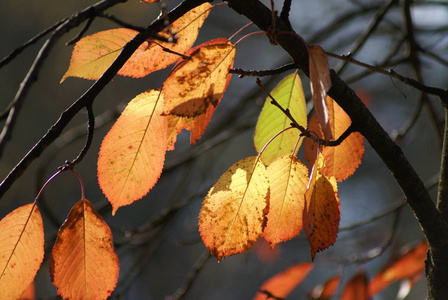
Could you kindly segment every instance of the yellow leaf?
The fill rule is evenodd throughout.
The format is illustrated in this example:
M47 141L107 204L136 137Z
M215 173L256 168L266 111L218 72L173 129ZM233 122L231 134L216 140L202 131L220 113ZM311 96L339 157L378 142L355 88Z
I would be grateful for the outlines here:
M319 170L328 177L334 176L338 182L343 181L353 174L361 162L364 153L363 136L357 132L353 132L339 145L335 147L322 146L322 153L326 164ZM326 100L327 106L332 107L332 112L329 116L329 123L334 137L338 137L342 135L351 124L351 119L333 99L327 96ZM308 166L311 167L316 159L317 149L317 144L310 139L306 139L304 148L305 155L305 159L309 161ZM309 125L309 130L315 132L319 137L323 138L323 134L316 115L311 118Z
M277 243L288 240L299 234L303 226L303 213L305 200L304 196L308 181L308 169L297 157L290 155L286 155L279 158L269 165L267 169L270 186L270 204L266 227L263 232L263 236L270 244L273 248Z
M255 157L248 157L236 163L225 172L210 190L203 203L199 217L199 228L203 242L210 251L219 261L224 257L244 252L251 248L262 232L265 221L265 212L268 208L269 186L265 166Z
M99 214L95 211L91 203L87 199L82 199L76 203L70 212L66 220L59 230L57 239L52 251L50 266L50 270L54 285L57 287L59 295L70 300L96 300L105 299L110 296L115 287L118 278L119 270L119 265L118 258L114 250L112 234L110 229Z
M298 123L305 128L307 127L307 118L306 103L300 78L296 72L285 77L272 91L271 95L284 109L288 109L291 114ZM280 109L272 104L269 96L265 102L261 113L257 122L254 138L254 142L257 152L260 152L267 142L276 134L285 128L290 127L291 121ZM300 132L297 130L289 130L274 139L264 151L261 157L262 161L267 165L271 163L277 158L285 154L291 154L296 144ZM299 148L301 141L297 146L296 153Z
M211 7L210 3L205 3L200 6L196 7L174 22L169 26L166 32L158 33L163 37L168 38L175 33L177 38L176 43L157 41L150 39L143 43L134 53L118 73L119 75L135 77L143 77L150 73L164 68L179 60L179 55L166 52L161 46L178 53L183 54L189 50L196 40L199 31ZM74 48L69 68L60 82L71 76L96 80L102 75L116 58L126 43L130 41L138 32L134 30L122 28L99 32L85 37L78 42Z
M190 57L179 63L163 84L163 90L165 97L165 102L164 113L185 117L193 117L205 113L209 106L216 107L219 103L228 84L230 77L229 70L233 65L234 58L236 52L234 46L226 39L216 39L203 44L193 49L187 55Z
M29 204L18 208L10 213L0 221L0 299L16 299L20 298L25 289L31 284L43 260L44 254L44 234L42 218L38 209L34 204Z
M101 188L112 205L114 214L119 207L130 204L147 194L157 181L162 171L167 147L167 121L165 116L161 116L163 101L163 94L158 90L150 90L137 96L131 101L103 140L98 160L98 179Z
M313 260L317 252L325 249L334 244L338 232L340 217L340 209L339 198L337 194L337 188L336 181L333 177L329 179L319 171L323 165L324 157L320 153L314 165L310 180L305 196L304 224L305 232L311 248L311 256Z

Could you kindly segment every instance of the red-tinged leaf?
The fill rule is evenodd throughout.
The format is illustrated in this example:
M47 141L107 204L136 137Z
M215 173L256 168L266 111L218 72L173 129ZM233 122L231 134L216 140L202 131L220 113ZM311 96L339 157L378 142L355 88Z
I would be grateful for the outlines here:
M323 129L324 135L327 140L332 140L333 138L329 123L329 115L331 112L327 106L325 100L327 93L331 86L331 82L328 61L325 51L319 45L312 45L308 47L309 53L309 66L310 82L314 108L320 124Z
M300 263L290 267L284 271L274 276L265 282L263 284L256 295L252 300L261 300L268 299L270 295L279 298L286 298L297 286L301 284L308 274L312 269L314 265L311 263Z
M32 282L44 258L44 232L42 218L37 206L33 204L28 204L16 209L3 218L0 222L0 299L19 299L24 291Z
M106 223L102 218L94 209L91 203L87 199L82 199L75 204L58 233L57 239L53 248L50 263L50 268L53 284L57 287L58 293L61 297L73 300L96 300L105 299L110 296L115 287L118 278L119 270L119 265L118 258L114 250L112 232Z
M337 193L337 185L334 177L328 178L320 172L324 159L320 153L314 166L305 196L305 208L303 217L305 232L311 248L311 257L313 260L317 252L325 249L334 244L338 232L340 217L340 202Z
M316 286L311 293L312 297L312 299L323 300L327 300L329 299L336 293L340 283L341 276L337 276L333 277L326 282L322 285Z
M333 147L322 146L322 152L325 162L325 166L320 171L328 177L334 176L338 182L343 181L353 174L361 162L364 152L363 137L359 132L354 132L349 135L340 145ZM330 114L330 127L335 137L341 136L351 124L351 120L348 115L344 112L342 108L329 97L327 97L326 102L328 106L334 106L333 113ZM310 139L306 139L304 147L305 159L309 161L308 167L311 167L315 161L317 153L317 144ZM311 119L308 128L313 132L317 133L320 138L323 138L322 130L315 114Z
M219 261L224 257L244 252L250 249L261 234L265 223L265 212L268 208L269 186L265 166L259 161L257 157L248 157L236 163L225 172L210 190L203 203L199 217L199 228L204 244L217 259Z
M344 289L341 296L340 300L367 300L370 298L368 294L367 285L367 278L365 273L364 272L360 272L354 276L347 284Z
M112 205L114 214L119 207L130 204L146 195L158 180L162 171L167 147L167 118L161 115L163 103L163 94L158 90L150 90L137 96L131 101L103 140L98 161L98 179L101 188Z
M209 3L205 3L193 9L171 24L166 31L159 33L162 37L169 38L175 33L177 38L176 43L165 42L149 39L141 45L130 58L118 73L119 75L135 77L142 77L147 75L152 72L165 68L170 65L179 60L179 55L173 53L178 53L183 54L189 50L194 43L211 6ZM83 38L76 44L73 51L69 69L62 78L61 83L66 78L71 76L96 80L103 74L119 54L124 45L132 39L138 32L134 30L122 28L99 32ZM174 52L172 53L166 52L163 47Z
M23 292L19 300L34 300L36 299L35 284L33 280Z
M190 144L193 145L200 139L212 117L216 107L209 106L206 112L197 116L193 118L174 116L176 115L168 115L168 145L167 150L173 150L177 137L178 133L182 132L182 129L186 129L190 131Z
M267 168L270 185L270 204L267 224L263 232L263 236L270 244L273 248L277 243L288 240L298 235L302 229L303 225L303 220L302 220L305 201L304 195L308 184L308 169L297 157L290 155L285 155L272 162Z
M415 281L416 277L423 273L425 269L425 265L424 262L427 256L428 246L427 241L424 241L409 251L394 262L390 263L371 280L368 287L370 297L372 297L387 287L394 282L400 280L410 279Z
M193 117L205 113L209 106L216 107L219 103L227 86L230 79L229 69L232 67L236 51L233 45L226 39L221 38L207 42L194 48L187 54L189 58L177 64L172 72L163 84L163 91L166 99L164 111L167 115L171 114L184 117Z
M163 0L141 0L142 2L149 3L161 2ZM169 1L171 0L167 0L165 1Z

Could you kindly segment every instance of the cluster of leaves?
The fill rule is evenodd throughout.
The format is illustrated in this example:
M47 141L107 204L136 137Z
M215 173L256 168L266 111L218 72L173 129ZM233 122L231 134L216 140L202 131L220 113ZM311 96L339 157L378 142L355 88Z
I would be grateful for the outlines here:
M350 130L351 120L337 104L326 95L331 84L325 51L318 46L310 46L310 79L315 115L308 121L306 103L300 79L297 73L286 76L268 96L256 126L254 142L258 155L239 160L223 174L205 197L199 216L199 228L204 244L218 260L250 249L258 238L263 237L273 248L277 243L294 238L304 229L311 248L311 257L332 245L336 240L340 218L340 201L336 184L352 175L360 163L364 152L362 135L352 131L337 147L328 143ZM220 38L193 47L197 35L211 8L210 4L206 3L188 12L171 24L155 39L150 39L141 45L117 74L125 76L140 77L175 64L161 88L149 90L132 99L103 140L98 160L98 175L99 185L112 206L114 215L119 207L133 203L145 196L156 183L162 172L166 151L173 150L177 136L183 129L189 130L192 146L200 139L220 102L230 80L236 49L228 39ZM105 299L113 292L118 278L119 266L109 227L95 211L91 203L83 197L74 207L60 229L52 253L50 266L53 282L62 297L70 299ZM44 257L44 236L42 220L36 202L16 209L0 222L1 258L0 291L2 299L17 299L32 281ZM82 39L75 45L69 69L61 80L71 76L94 80L98 79L116 58L124 45L138 33L134 30L121 28L100 32ZM287 274L300 272L303 279L312 267L312 263L292 267ZM304 155L309 164L302 163L296 155L305 135ZM302 281L296 278L290 289Z

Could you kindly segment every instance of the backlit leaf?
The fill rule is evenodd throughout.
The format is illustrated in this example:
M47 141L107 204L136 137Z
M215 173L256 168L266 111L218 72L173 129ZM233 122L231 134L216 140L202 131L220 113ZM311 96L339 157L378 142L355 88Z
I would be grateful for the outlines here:
M340 203L337 193L337 186L334 177L329 178L320 172L323 165L323 157L320 153L314 165L310 180L305 196L304 224L305 232L311 248L311 256L313 260L317 252L325 249L334 244L338 232L340 217Z
M347 283L342 293L340 300L366 300L370 299L367 289L367 278L365 273L363 272L359 272Z
M0 221L0 299L16 299L20 298L25 289L31 284L44 258L44 232L42 218L37 206L33 204L29 204L20 207L11 212Z
M279 273L263 283L253 300L260 300L269 299L269 296L273 296L279 298L285 298L305 279L308 274L312 269L314 265L311 263L300 263L290 267L283 272Z
M205 113L209 106L216 107L219 103L228 84L230 77L229 70L233 65L234 58L236 52L234 46L226 39L221 38L207 42L194 48L187 54L190 58L184 60L176 65L174 69L163 84L163 91L165 95L165 106L164 110L165 114L171 114L184 117L193 117Z
M279 158L269 165L267 169L270 186L270 201L269 212L267 216L267 223L262 236L274 247L277 243L288 240L298 235L302 229L303 225L303 213L305 200L304 196L308 182L308 169L297 157L290 155L286 155Z
M360 164L364 153L363 136L357 132L353 132L339 145L335 147L323 146L322 152L325 161L325 165L320 171L328 177L334 176L338 182L342 181L352 175ZM330 114L330 126L334 136L336 138L342 135L351 124L351 120L348 115L344 112L342 108L329 97L326 100L328 106L333 106L334 108L333 113ZM305 150L305 158L309 161L308 166L311 167L314 163L317 152L317 144L310 139L306 139L304 148ZM309 125L309 129L317 134L321 138L323 138L322 130L315 114L311 119Z
M150 90L137 96L131 101L103 140L98 161L98 178L101 189L112 205L114 214L119 207L130 204L147 194L157 181L162 171L167 147L167 122L166 117L161 115L163 103L163 94L158 90Z
M307 127L307 120L306 103L300 78L296 72L285 77L271 92L272 97L285 109L289 109L290 113L299 124L305 128ZM277 107L271 104L271 99L268 97L265 102L261 113L257 122L254 138L254 142L257 152L260 152L266 143L276 134L282 130L290 126L291 120ZM297 141L300 132L296 130L289 130L274 139L264 151L261 157L264 163L268 165L273 162L276 158L280 157L285 154L291 154ZM301 142L297 146L297 151Z
M99 214L95 211L91 203L87 199L82 199L75 204L58 233L57 239L53 248L50 263L50 270L53 282L57 288L58 294L65 298L72 300L84 299L95 300L105 299L110 296L115 287L118 278L119 270L119 265L118 258L114 250L112 234L110 229Z
M161 46L178 53L183 54L191 48L206 17L211 6L209 3L205 3L193 9L171 24L166 31L159 33L162 37L170 38L173 33L177 38L176 43L165 42L149 39L141 45L130 58L118 73L119 75L135 77L143 77L150 73L165 68L180 59L179 55L166 52ZM71 76L96 80L103 74L119 54L124 45L132 39L138 32L134 30L122 28L99 32L83 38L76 44L73 51L69 69L62 78L61 83L66 78Z
M386 266L383 270L376 274L369 284L369 294L371 298L394 282L400 280L411 279L415 283L416 279L422 275L425 269L425 259L427 258L428 244L426 240L409 251L394 262Z
M329 119L330 109L326 105L325 98L326 100L327 93L331 86L331 82L328 61L325 51L319 45L312 45L308 47L309 53L309 70L311 90L315 111L320 124L323 129L324 135L327 140L333 140L333 135L329 126Z
M199 228L203 242L210 251L219 261L224 257L244 252L251 248L262 232L265 221L265 214L269 204L269 186L265 166L255 157L249 157L239 161L232 166L224 173L210 190L203 203L199 217Z
M323 300L327 300L329 299L336 293L340 283L341 276L337 274L337 276L331 278L326 282L322 285L316 286L311 293L312 297L312 299Z

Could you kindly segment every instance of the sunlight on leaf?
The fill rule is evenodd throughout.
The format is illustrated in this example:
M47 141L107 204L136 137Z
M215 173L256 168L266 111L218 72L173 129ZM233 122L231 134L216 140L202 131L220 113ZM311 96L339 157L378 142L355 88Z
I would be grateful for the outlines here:
M304 224L305 232L311 248L311 257L313 260L317 252L325 249L334 244L338 232L340 217L340 203L337 193L337 186L334 177L328 178L319 171L323 166L324 157L320 153L314 165L310 180L305 196Z
M294 265L290 267L284 271L272 277L268 280L260 287L259 291L253 299L254 300L260 300L269 299L269 295L279 298L286 298L297 286L301 284L308 274L312 269L314 265L308 262L306 263L301 263Z
M320 124L323 129L325 139L332 140L333 136L329 124L329 115L331 112L327 106L325 100L327 93L331 86L331 82L328 61L325 51L319 45L312 45L308 47L309 53L309 75L312 95L315 111Z
M165 105L164 112L168 115L170 114L185 117L193 117L205 113L209 106L216 107L219 103L227 87L230 77L229 70L233 65L234 58L236 52L234 46L226 39L221 38L213 40L198 46L193 49L187 54L190 58L179 63L163 84L163 90L165 97Z
M58 293L61 297L73 300L80 300L85 299L96 300L105 299L110 296L115 287L118 278L119 270L119 261L114 249L112 234L109 227L98 213L94 209L91 203L87 199L82 199L76 203L70 212L66 220L59 230L56 242L53 248L50 264L50 270L54 285L58 288Z
M271 92L272 97L285 109L289 109L290 113L299 124L305 128L307 127L307 120L306 103L300 78L296 72L285 77ZM254 142L257 152L260 152L266 143L276 134L282 130L290 126L291 120L277 107L271 104L271 99L267 97L257 123L254 138ZM274 139L264 151L261 157L263 162L267 165L271 163L277 158L285 154L291 154L297 141L300 132L297 130L289 130ZM301 144L301 140L297 148L296 153Z
M203 242L210 251L219 261L224 257L244 252L251 248L262 232L265 221L265 212L268 208L269 186L265 166L255 157L249 157L237 162L224 173L210 190L203 203L199 217L199 228Z
M357 132L353 132L339 145L335 147L323 146L322 152L325 161L325 165L320 171L328 177L334 176L338 182L343 181L353 174L360 164L364 153L363 136ZM337 138L342 135L351 124L351 120L341 107L328 96L325 102L329 105L334 107L334 111L330 116L330 126L334 136ZM317 144L310 139L306 139L304 146L305 159L309 161L308 167L313 166L317 152ZM309 130L317 134L321 138L323 138L322 130L315 114L311 119L309 125Z
M103 140L98 159L98 179L101 188L112 205L114 214L119 207L130 204L146 195L158 180L162 171L167 147L167 122L166 117L162 116L163 96L159 90L150 90L137 96L131 101Z
M3 218L0 223L0 299L18 299L32 282L44 258L44 232L42 218L37 206L31 204L27 204L16 209Z
M425 240L402 256L397 260L384 267L383 270L376 274L369 284L369 295L372 297L383 290L395 281L409 279L414 283L422 276L425 269L425 259L427 258L428 244L426 240Z
M285 155L271 163L267 169L270 186L270 203L269 212L267 216L267 224L263 232L263 236L270 244L273 248L277 243L288 240L298 235L302 229L303 225L303 213L305 200L304 196L308 182L308 169L297 157L289 155Z
M171 34L175 34L177 38L176 43L157 41L150 39L143 43L130 58L118 73L119 75L135 77L142 77L147 75L152 72L165 68L180 59L179 55L166 52L161 46L178 53L183 54L187 52L193 45L197 37L199 31L211 7L210 3L205 3L200 6L196 7L174 22L164 32L158 33L165 38L170 38ZM99 32L83 38L76 44L73 51L69 69L62 78L61 83L68 77L77 77L96 80L103 74L116 58L126 43L130 41L139 32L126 28L120 28Z

